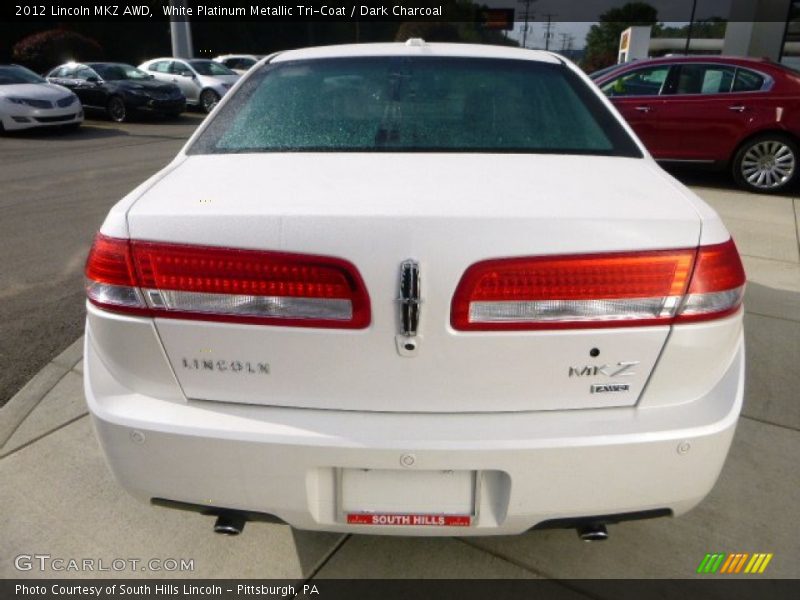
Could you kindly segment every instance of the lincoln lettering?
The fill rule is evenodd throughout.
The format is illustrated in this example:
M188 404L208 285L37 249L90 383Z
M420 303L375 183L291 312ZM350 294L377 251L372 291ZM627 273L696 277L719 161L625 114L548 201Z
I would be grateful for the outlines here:
M209 359L195 359L183 358L181 363L183 368L187 370L197 370L238 374L257 374L268 375L270 371L269 363L233 360Z

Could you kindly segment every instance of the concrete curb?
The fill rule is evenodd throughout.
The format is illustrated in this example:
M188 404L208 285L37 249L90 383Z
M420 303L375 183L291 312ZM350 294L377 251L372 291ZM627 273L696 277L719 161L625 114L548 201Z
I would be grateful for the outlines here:
M81 361L83 352L83 335L53 359L42 369L0 409L0 455L2 455L3 448L14 433L31 412L35 409L46 395Z

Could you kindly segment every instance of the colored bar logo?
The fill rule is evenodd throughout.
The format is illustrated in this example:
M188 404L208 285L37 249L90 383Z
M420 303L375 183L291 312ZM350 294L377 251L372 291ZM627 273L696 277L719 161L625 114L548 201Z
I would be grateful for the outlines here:
M762 574L766 569L773 556L773 553L707 553L699 565L696 572L699 574Z

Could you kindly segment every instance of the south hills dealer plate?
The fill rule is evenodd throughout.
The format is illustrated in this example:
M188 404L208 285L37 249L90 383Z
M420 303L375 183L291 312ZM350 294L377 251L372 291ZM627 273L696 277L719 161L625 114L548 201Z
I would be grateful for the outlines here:
M401 526L412 526L416 527L425 526L452 527L469 527L472 523L472 517L468 515L447 515L413 514L373 513L371 514L349 513L346 517L347 524L360 525Z
M437 470L375 469L340 469L337 480L340 519L348 524L357 525L417 527L468 527L473 525L476 505L478 474L474 471Z

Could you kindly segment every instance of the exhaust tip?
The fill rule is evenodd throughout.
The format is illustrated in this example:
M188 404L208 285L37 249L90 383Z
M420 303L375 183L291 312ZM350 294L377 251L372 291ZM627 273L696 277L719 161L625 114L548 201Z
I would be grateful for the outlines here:
M609 535L606 526L600 522L596 524L591 524L580 527L577 530L578 535L582 541L589 542L604 541L608 539Z
M239 535L242 531L245 525L246 521L244 517L238 514L232 513L225 513L218 515L213 529L215 533L231 536Z

